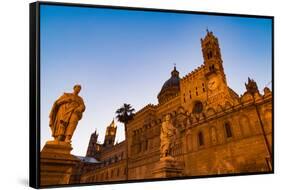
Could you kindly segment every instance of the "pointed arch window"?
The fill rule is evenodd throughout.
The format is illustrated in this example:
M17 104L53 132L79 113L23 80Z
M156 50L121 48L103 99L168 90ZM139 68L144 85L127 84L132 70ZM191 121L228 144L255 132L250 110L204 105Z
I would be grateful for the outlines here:
M195 101L193 108L192 112L193 110L193 114L194 113L198 114L202 112L203 110L203 105L201 101Z
M209 58L212 58L213 56L212 51L210 51L209 54Z
M225 132L226 132L226 136L227 138L231 138L233 136L230 124L228 122L224 124Z
M114 169L112 169L111 172L111 178L115 177L114 176Z
M207 58L210 59L213 57L212 51L209 51L207 54Z
M117 172L116 175L118 178L119 174L119 168L117 168Z
M203 133L201 130L198 134L198 140L199 146L203 146L204 144L204 138Z
M144 145L144 150L147 151L148 149L148 140L145 140Z

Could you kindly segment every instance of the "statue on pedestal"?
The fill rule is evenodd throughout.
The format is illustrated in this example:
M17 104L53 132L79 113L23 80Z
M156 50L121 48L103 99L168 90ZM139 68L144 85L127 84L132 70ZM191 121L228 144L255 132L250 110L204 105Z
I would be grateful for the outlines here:
M74 132L78 123L78 122L82 117L83 112L85 111L85 107L83 99L79 96L78 95L81 89L81 85L75 85L73 89L74 89L74 93L65 93L55 101L52 108L49 116L50 120L49 125L51 129L52 133L53 138L54 137L55 141L63 141L69 143L71 142L71 139Z
M172 149L174 148L176 141L176 139L178 132L176 128L173 125L170 114L165 115L165 121L162 122L162 124L160 136L160 161L156 164L155 165L152 171L153 176L156 178L168 178L173 177L182 176L183 172L183 163L179 161L176 160L172 155Z
M168 157L172 157L171 154L171 150L174 146L175 145L176 137L177 132L175 127L173 125L171 119L171 117L168 113L165 117L165 121L162 124L160 138L161 142L160 145L160 158L162 159Z

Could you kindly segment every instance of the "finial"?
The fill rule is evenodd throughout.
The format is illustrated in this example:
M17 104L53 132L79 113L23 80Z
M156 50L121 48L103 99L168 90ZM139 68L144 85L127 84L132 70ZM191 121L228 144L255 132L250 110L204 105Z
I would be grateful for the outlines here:
M94 135L98 135L97 130L95 127Z
M116 128L118 126L115 125L115 121L113 116L113 119L110 125L110 127L112 127Z
M206 30L208 34L209 32L208 27L206 27Z
M248 78L248 83L246 83L245 82L246 90L252 94L255 94L253 93L258 92L258 88L257 84L253 78L252 80L249 76Z
M174 68L172 72L171 73L172 76L174 76L178 77L179 75L179 73L176 68L176 63L174 63Z

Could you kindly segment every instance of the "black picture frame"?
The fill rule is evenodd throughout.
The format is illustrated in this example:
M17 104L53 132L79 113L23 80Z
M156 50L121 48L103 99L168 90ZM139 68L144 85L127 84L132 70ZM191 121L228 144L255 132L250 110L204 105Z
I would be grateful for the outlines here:
M124 183L139 182L154 181L187 179L216 177L237 176L247 175L270 174L274 173L275 169L274 164L274 102L274 17L272 16L255 15L209 12L205 12L185 10L155 9L157 8L130 7L120 6L98 5L70 3L48 2L41 2L40 1L29 4L29 40L30 38L29 57L30 62L29 69L30 73L29 77L29 121L30 125L29 130L29 185L34 188L81 186L90 185L109 184ZM272 64L272 93L273 95L272 104L272 171L250 173L230 174L211 175L175 177L162 179L163 178L122 181L107 182L87 183L83 183L63 185L40 186L40 121L40 96L41 98L40 89L40 14L40 5L50 5L63 6L78 7L99 8L119 10L128 10L141 11L174 13L207 15L228 16L234 17L257 18L264 18L271 19L272 23Z

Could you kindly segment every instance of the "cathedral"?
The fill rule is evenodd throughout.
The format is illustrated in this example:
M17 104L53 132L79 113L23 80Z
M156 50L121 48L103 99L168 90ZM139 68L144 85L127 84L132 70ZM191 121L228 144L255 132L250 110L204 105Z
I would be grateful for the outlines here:
M82 160L72 178L72 182L89 183L112 181L150 179L177 177L200 176L227 174L257 173L272 172L272 91L266 87L260 92L256 83L253 79L248 78L245 84L245 92L240 96L228 86L220 50L218 38L212 32L207 30L207 34L201 41L201 45L204 62L198 68L181 78L178 70L174 67L169 78L163 85L157 97L158 105L149 104L136 112L133 119L127 123L127 136L125 140L119 143L115 143L115 138L117 127L113 120L106 129L105 139L103 143L98 142L98 134L96 130L91 136L86 155ZM162 125L168 115L176 132L174 136L174 144L170 153L177 164L159 170L160 154L160 135ZM159 175L162 171L166 175Z

